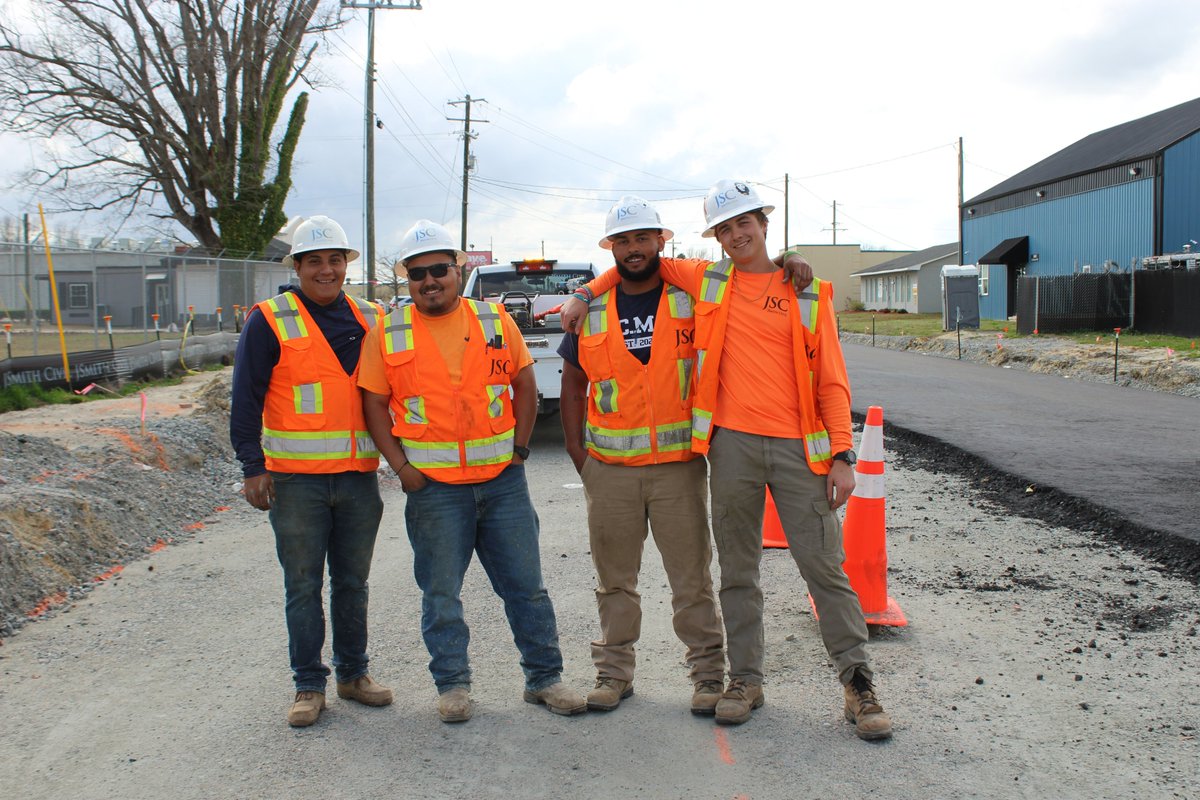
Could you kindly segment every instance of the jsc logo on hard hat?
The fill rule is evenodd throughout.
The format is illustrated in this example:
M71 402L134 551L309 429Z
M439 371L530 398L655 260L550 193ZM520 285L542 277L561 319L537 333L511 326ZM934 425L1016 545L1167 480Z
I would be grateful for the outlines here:
M333 232L327 228L317 228L313 227L311 231L311 237L312 241L318 241L335 238Z
M716 207L720 208L730 201L736 199L740 195L748 197L750 194L750 189L745 183L738 182L734 184L733 189L718 193L715 197Z
M635 217L639 215L639 206L635 205L622 207L617 210L617 217L618 221L623 221L630 217Z
M419 243L428 239L437 238L438 236L438 230L431 228L425 228L421 229L414 229L414 235L415 241Z

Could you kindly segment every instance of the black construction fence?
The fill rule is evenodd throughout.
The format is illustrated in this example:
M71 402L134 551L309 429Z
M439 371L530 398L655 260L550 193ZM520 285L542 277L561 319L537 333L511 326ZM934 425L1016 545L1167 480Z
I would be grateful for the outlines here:
M1200 335L1200 269L1152 269L1127 272L1049 276L1026 276L1018 278L1016 305L1018 332L1024 334L1106 330L1117 328L1188 337Z

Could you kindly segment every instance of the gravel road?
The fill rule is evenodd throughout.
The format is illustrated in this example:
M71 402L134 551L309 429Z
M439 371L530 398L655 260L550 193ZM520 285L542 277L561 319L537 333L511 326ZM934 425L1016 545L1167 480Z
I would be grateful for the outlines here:
M437 721L403 521L404 497L393 477L384 481L386 508L372 578L372 673L398 692L395 705L375 710L335 699L314 728L293 731L283 720L290 699L280 577L267 518L246 506L214 454L223 449L220 406L196 398L215 393L204 376L168 397L152 427L168 468L92 429L136 430L136 418L60 425L57 435L74 443L77 469L100 463L114 476L123 462L147 465L162 507L190 494L177 524L161 524L175 544L137 558L89 591L79 590L0 643L0 798L78 798L635 798L963 797L1194 798L1200 778L1200 707L1191 684L1200 662L1200 589L1152 561L1090 535L1022 516L977 477L946 459L923 463L903 438L887 436L890 590L910 619L910 627L877 631L872 640L881 695L897 729L888 743L864 744L841 718L841 697L795 567L786 551L765 551L767 703L747 725L725 730L687 712L690 687L669 622L669 593L652 543L643 570L644 625L635 695L614 712L566 719L522 702L518 660L499 605L477 564L469 571L464 600L473 632L476 716L462 726ZM587 647L597 627L581 492L552 419L538 428L528 475L542 521L544 571L558 614L569 683L584 691L593 677ZM59 479L52 434L0 433L6 493L34 485L14 447L38 447L43 486ZM140 553L162 533L139 531L97 549L84 571ZM113 483L130 506L148 502L131 484ZM42 532L43 560L55 558L54 535ZM60 539L80 521L78 515L57 522ZM89 504L100 521L121 507Z

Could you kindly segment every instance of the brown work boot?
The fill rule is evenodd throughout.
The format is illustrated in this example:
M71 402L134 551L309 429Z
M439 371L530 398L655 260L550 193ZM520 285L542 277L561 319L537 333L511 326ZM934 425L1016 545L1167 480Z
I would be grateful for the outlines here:
M584 713L588 707L587 702L583 696L567 687L561 682L557 682L536 692L526 690L522 696L525 701L532 704L545 704L552 713L566 716L570 716Z
M716 708L724 689L724 683L720 680L703 680L695 682L691 703L691 713L698 715L711 716L715 714Z
M748 683L740 678L733 678L715 706L715 721L720 724L731 725L744 723L750 719L752 711L764 705L764 697L761 684Z
M325 697L324 693L313 691L300 691L296 693L294 701L288 713L288 724L294 727L305 727L310 726L316 722L321 712L325 707Z
M364 675L350 682L337 684L337 694L339 698L353 700L368 706L386 706L393 702L393 691L377 683L368 675Z
M844 713L846 720L855 723L856 735L863 740L878 740L890 738L892 734L892 728L890 718L882 708L875 696L873 685L860 670L855 670L850 683L844 687L845 701Z
M605 676L599 676L596 681L595 687L587 696L586 702L588 710L605 711L611 711L618 707L622 699L630 697L633 693L633 687L631 682Z
M437 708L440 719L446 723L464 722L470 719L472 715L472 707L469 694L469 690L463 687L457 687L440 694L438 699Z

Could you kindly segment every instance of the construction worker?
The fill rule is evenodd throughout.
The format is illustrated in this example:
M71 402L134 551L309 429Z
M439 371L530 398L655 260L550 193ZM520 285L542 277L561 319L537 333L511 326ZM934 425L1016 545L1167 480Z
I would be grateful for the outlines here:
M290 660L296 691L287 719L296 728L314 724L325 706L325 688L330 669L321 661L326 629L322 593L326 562L331 582L330 609L338 696L372 706L390 705L394 694L368 675L367 636L368 578L382 507L377 478L378 454L366 429L356 377L364 335L381 321L382 311L377 305L343 294L347 262L358 257L340 225L326 216L313 216L294 230L291 250L282 263L294 269L300 284L254 306L241 332L234 365L230 426L232 444L243 467L245 499L255 508L268 511L284 576Z
M694 324L692 299L683 289L664 284L659 272L661 250L673 234L663 226L658 213L644 199L624 196L608 213L601 247L612 251L621 283L591 301L581 335L567 333L558 350L564 361L561 385L560 412L567 450L583 480L588 512L590 549L597 576L596 597L602 635L591 646L597 674L595 686L587 697L588 709L610 711L633 693L636 643L640 635L641 613L638 577L648 521L672 590L673 626L684 646L693 684L692 713L712 715L722 691L725 667L722 629L712 585L710 536L706 504L707 480L704 460L693 455L690 445L691 387Z
M693 451L707 454L710 463L713 528L721 571L720 603L725 625L730 680L714 712L718 724L742 724L763 704L763 604L759 573L765 488L770 487L790 549L816 605L823 640L844 687L844 713L862 739L882 739L891 736L891 722L876 698L867 646L868 633L859 601L841 566L844 559L840 525L834 511L847 500L854 487L849 385L837 335L831 283L817 280L798 296L780 277L766 250L767 215L772 211L744 181L721 180L710 189L705 199L706 237L716 237L729 257L718 264L679 270L664 262L663 278L695 294L697 371L691 430ZM567 324L577 317L587 292L563 312ZM588 289L602 292L616 280L602 276Z
M431 657L429 667L439 694L437 709L442 722L462 722L471 718L471 674L467 651L469 636L460 598L464 575L475 552L502 600L524 669L524 699L568 716L587 711L584 697L561 683L562 662L554 610L541 575L538 519L531 502L523 466L536 416L537 392L531 357L514 322L500 305L460 297L460 270L467 260L443 226L421 219L403 236L400 262L408 277L412 303L393 310L381 326L368 335L359 377L367 424L381 454L400 478L406 497L405 520L414 555L414 573L422 594L422 633Z

